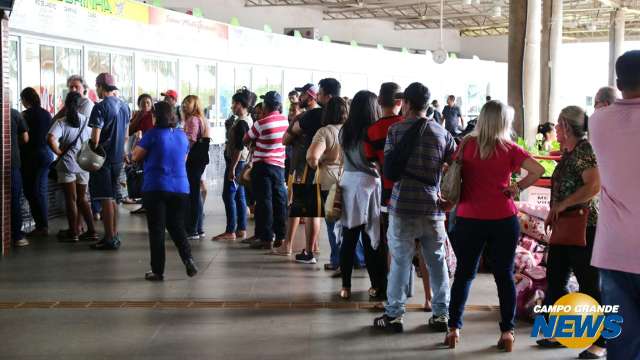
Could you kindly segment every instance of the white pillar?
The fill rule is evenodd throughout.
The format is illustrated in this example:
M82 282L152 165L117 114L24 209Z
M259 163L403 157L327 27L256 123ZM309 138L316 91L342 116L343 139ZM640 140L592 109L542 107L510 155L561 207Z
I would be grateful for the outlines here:
M524 82L523 86L524 98L524 137L527 142L533 144L540 119L540 111L539 107L540 101L540 53L541 31L541 15L542 9L541 4L541 0L527 0L527 21L524 60Z
M615 64L617 59L622 53L622 46L624 41L625 29L625 14L623 9L616 9L611 14L611 18L609 32L609 86L616 86Z
M561 52L563 32L563 0L553 0L552 7L549 52L549 65L550 75L548 109L547 120L555 123L560 111L559 106L559 83L558 79L559 67L559 60L561 57Z

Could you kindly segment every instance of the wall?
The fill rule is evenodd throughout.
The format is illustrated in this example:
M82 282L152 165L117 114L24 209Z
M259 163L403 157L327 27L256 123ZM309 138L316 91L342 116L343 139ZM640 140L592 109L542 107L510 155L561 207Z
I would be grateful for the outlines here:
M427 30L395 31L392 21L371 20L359 21L355 20L351 21L324 21L322 12L320 8L296 6L286 7L244 7L244 0L188 0L189 7L197 7L202 9L205 17L228 23L233 16L238 17L241 26L262 30L265 24L270 25L274 33L283 33L284 28L295 27L313 27L319 30L321 35L329 35L332 40L347 42L355 39L358 43L375 45L380 43L387 46L400 48L404 47L416 49L438 49L440 39L439 30ZM447 50L456 52L460 51L460 38L456 30L446 30L444 38ZM186 8L184 0L164 0L163 5L169 8L182 9Z
M492 36L475 38L473 37L462 37L460 40L460 56L466 58L470 58L475 55L482 59L493 60L501 62L507 62L508 58L508 35L502 36Z

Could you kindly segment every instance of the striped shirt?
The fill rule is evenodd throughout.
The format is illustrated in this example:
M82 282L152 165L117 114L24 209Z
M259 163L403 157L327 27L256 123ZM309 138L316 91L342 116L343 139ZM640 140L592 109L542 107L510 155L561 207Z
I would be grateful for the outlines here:
M397 216L422 216L434 220L444 220L445 215L438 205L438 196L442 174L442 168L445 162L449 162L453 157L456 147L454 140L450 133L432 119L427 121L422 135L419 139L417 145L408 161L406 170L417 177L430 180L431 184L425 184L411 178L404 178L394 184L389 210L390 214ZM385 155L390 153L393 149L395 144L398 144L406 132L419 119L413 118L395 124L390 128L385 147Z
M264 162L268 164L285 168L285 147L283 144L283 137L289 125L287 117L277 112L272 112L262 119L253 123L252 127L246 135L250 140L255 140L256 144L253 157L253 163L260 162Z

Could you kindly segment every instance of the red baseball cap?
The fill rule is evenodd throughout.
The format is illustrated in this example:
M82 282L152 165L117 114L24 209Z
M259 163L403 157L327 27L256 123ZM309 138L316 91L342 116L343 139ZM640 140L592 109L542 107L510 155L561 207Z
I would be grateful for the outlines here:
M161 92L161 96L166 97L171 97L175 100L179 99L178 98L178 94L175 90L171 90L171 89L166 91L162 93Z

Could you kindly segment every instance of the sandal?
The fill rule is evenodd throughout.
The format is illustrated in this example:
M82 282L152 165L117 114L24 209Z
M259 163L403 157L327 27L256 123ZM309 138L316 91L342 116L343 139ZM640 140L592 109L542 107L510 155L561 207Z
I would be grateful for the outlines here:
M497 344L497 348L500 350L504 350L506 352L512 352L513 349L513 345L515 341L514 331L512 329L511 331L503 332Z
M227 232L223 233L213 237L211 240L214 241L235 241L237 237L236 236L234 233L225 233Z
M457 345L459 341L460 337L460 333L459 329L455 328L449 328L445 338L444 345L447 345L449 349L454 349Z
M339 293L339 297L344 300L348 300L351 296L351 290L347 288L342 288Z

